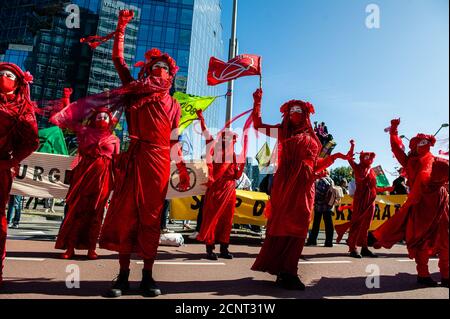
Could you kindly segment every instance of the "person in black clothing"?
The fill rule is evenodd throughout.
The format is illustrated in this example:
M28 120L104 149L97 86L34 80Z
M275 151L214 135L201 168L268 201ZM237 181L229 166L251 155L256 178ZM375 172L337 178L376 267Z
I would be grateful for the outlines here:
M333 186L334 184L333 180L329 177L329 171L327 170L324 177L316 181L315 207L314 212L314 220L312 229L310 232L308 240L305 246L316 246L322 218L324 219L325 225L326 238L325 243L325 247L333 247L333 243L334 229L332 218L332 209L333 207L328 204L327 200L328 200L327 195Z
M391 195L407 195L408 193L408 189L406 185L406 179L403 173L403 169L401 169L399 170L400 176L396 179L394 180L393 185L394 189L392 193L391 191Z

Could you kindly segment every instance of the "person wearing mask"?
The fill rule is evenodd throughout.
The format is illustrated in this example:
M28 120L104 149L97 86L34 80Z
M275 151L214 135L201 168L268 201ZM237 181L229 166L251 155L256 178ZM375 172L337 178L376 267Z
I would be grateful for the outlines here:
M270 199L266 209L266 214L268 218L266 236L263 246L252 268L255 271L267 272L277 277L276 284L288 290L304 290L305 286L298 276L298 266L309 228L314 202L316 174L321 172L333 164L337 158L348 159L345 155L338 153L323 159L319 158L321 144L313 129L310 118L315 111L311 103L298 100L293 100L286 103L280 108L283 118L282 124L270 125L262 123L261 114L262 89L258 89L254 94L254 107L253 116L255 129L259 132L265 131L267 135L278 139L279 152L278 169L275 175Z
M2 285L3 279L3 267L6 254L6 243L8 224L6 213L6 206L9 200L13 179L18 172L18 167L20 163L32 153L37 150L39 143L38 131L36 119L34 112L34 105L30 98L30 90L29 85L33 79L32 75L28 72L24 72L16 65L12 63L0 62L0 286Z
M119 253L119 276L107 294L111 297L120 297L130 289L129 281L131 254L138 254L144 261L140 291L144 297L156 297L162 294L153 277L153 268L157 255L161 232L161 215L168 190L172 160L176 164L180 181L178 190L185 191L190 187L190 176L183 160L178 131L181 112L180 105L170 94L174 80L179 68L173 58L157 49L151 49L145 55L145 61L139 62L135 65L141 68L137 81L133 78L124 58L125 32L128 24L134 17L134 12L130 10L121 10L116 31L104 37L93 36L81 40L94 48L100 44L114 38L113 51L113 62L122 82L123 86L100 95L96 95L90 98L112 104L111 108L124 107L131 141L128 150L121 154L117 164L119 172L116 180L114 192L106 215L100 238L100 247Z

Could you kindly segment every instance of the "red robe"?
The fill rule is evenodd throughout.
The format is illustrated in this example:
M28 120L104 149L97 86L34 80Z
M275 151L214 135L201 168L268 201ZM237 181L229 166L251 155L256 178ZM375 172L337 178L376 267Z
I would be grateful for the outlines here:
M254 129L266 129L268 136L279 137L279 162L278 169L275 174L271 195L266 211L268 219L266 235L267 237L259 254L251 270L267 272L276 275L283 273L289 273L296 276L298 269L298 263L308 231L314 206L316 173L323 170L334 162L332 155L326 159L320 159L321 144L313 131L308 118L307 123L302 129L289 133L286 120L282 124L273 126L263 124L259 114L254 119Z
M449 203L448 186L448 168L443 172L435 174L434 170L434 163L439 160L429 152L422 156L411 154L407 155L403 150L401 141L396 133L391 132L391 147L396 158L405 169L411 191L405 204L396 214L373 233L378 242L374 245L377 249L381 247L390 248L396 243L402 240L406 241L409 257L416 260L419 277L429 277L427 264L429 256L439 254L439 266L441 270L442 277L448 279L449 275L448 243L449 239L449 224L448 207ZM443 178L447 178L447 184L434 182Z
M12 161L19 163L38 148L39 142L37 125L33 107L30 103L23 101L21 97L11 96L6 97L0 94L0 161ZM0 280L2 275L3 264L6 253L7 221L5 211L14 176L11 168L0 169ZM20 98L21 102L17 102Z
M224 173L218 179L214 178L214 183L208 189L205 196L203 210L203 218L200 232L197 238L200 241L204 242L208 245L212 245L216 243L228 244L230 239L236 202L236 181L242 176L243 170L239 165L234 163L230 164L224 163L213 163L210 174L214 176L219 172L224 165L228 167Z
M68 211L59 233L55 247L57 249L65 249L70 248L90 250L95 250L103 219L105 207L113 187L113 170L112 159L114 154L118 154L120 149L120 140L108 131L97 132L97 129L88 127L83 129L78 133L79 153L81 160L72 172L72 183L66 198L66 202L68 206Z
M415 179L415 185L408 197L407 201L401 209L389 220L381 226L373 233L377 241L375 245L376 248L384 247L389 249L398 242L402 240L406 241L409 257L416 260L419 276L424 277L429 277L428 265L428 258L437 254L439 257L439 266L442 277L448 279L449 275L449 198L448 183L445 185L431 181L424 181L421 175Z
M171 164L171 146L179 141L171 139L172 130L177 130L181 114L180 104L170 96L168 89L166 92L152 94L142 101L129 105L126 111L128 125L131 141L128 151L121 155L118 165L122 173L117 177L115 189L104 223L100 238L100 247L124 254L138 253L143 259L155 260L160 236L160 217L168 189ZM123 58L124 38L124 32L118 32L115 39L113 55L113 60L122 82L126 85L134 80Z
M351 221L347 223L335 226L335 229L338 235L338 243L347 230L349 230L349 236L347 241L350 251L355 251L357 246L367 248L367 243L368 233L375 211L375 202L377 194L377 184L376 175L372 168L367 168L360 164L350 161L352 167L355 175L356 189L353 200Z

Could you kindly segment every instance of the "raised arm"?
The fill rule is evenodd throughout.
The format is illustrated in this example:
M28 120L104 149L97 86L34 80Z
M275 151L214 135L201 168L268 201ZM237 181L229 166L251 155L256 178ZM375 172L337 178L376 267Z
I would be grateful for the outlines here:
M265 128L264 134L265 134L270 137L274 138L278 138L278 131L281 127L281 125L270 125L262 123L261 106L263 92L262 89L259 89L254 92L253 96L254 100L253 116L254 128L257 130L261 131Z
M354 159L355 141L353 140L350 141L351 146L349 151L347 155L348 157L348 161L353 170L355 170L357 167L357 165L354 160Z
M63 108L67 107L71 102L70 103L70 98L73 92L73 89L71 88L64 88L63 91L63 95L62 100L61 98Z
M394 155L399 162L403 167L406 167L408 159L408 157L404 150L404 147L401 139L398 135L398 127L400 124L400 119L395 119L391 121L390 136L390 138L391 148Z
M197 115L201 125L202 134L205 138L207 144L211 143L213 140L213 138L208 129L204 118L202 110L198 110L197 113Z
M334 162L338 159L347 160L350 164L350 159L352 159L354 155L354 142L353 140L349 143L351 143L351 147L348 153L345 155L341 153L336 153L329 156L325 158L319 158L316 165L315 170L315 174L319 174L323 171L329 167L334 164Z
M112 59L115 67L123 84L127 84L135 80L134 79L125 61L124 55L125 35L126 27L128 23L132 20L134 16L134 12L131 10L121 10L119 14L119 19L114 38L113 53Z

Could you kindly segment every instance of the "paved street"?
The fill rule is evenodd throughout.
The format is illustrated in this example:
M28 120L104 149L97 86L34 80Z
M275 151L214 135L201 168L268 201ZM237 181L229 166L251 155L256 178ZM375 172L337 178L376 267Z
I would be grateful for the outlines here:
M165 295L159 298L175 299L218 298L361 298L419 298L442 299L449 298L449 290L442 288L421 288L416 285L415 263L407 258L405 246L397 246L390 251L384 250L379 251L380 258L357 260L346 257L347 246L338 245L333 248L313 247L306 247L299 266L301 278L307 286L306 292L295 292L285 291L274 286L274 277L261 273L252 272L250 268L260 249L261 239L241 235L233 235L231 249L235 256L234 260L211 262L204 259L204 246L187 239L186 246L180 247L160 247L154 275ZM117 254L99 249L100 259L96 261L87 261L82 251L73 262L59 259L60 251L53 250L54 240L60 222L36 215L25 215L20 229L9 231L8 252L5 270L5 284L0 293L0 299L35 298L100 298L109 287L117 272ZM142 266L139 259L132 261L132 271L131 278L135 291L123 298L142 298L137 291ZM370 265L378 265L380 272L380 289L370 289L366 288L366 282ZM74 265L78 266L80 273L80 288L67 289L65 281ZM437 260L431 260L430 265L435 279L439 280ZM171 225L176 229L180 225Z

